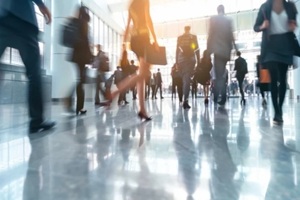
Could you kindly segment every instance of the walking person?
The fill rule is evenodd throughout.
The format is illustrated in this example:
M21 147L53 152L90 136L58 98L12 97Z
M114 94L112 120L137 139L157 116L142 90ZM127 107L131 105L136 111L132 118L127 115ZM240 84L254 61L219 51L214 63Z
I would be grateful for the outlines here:
M156 77L155 81L156 81L155 98L155 99L157 98L156 95L159 88L160 91L160 98L163 99L164 97L162 95L162 78L161 74L160 69L157 69Z
M155 93L156 89L156 75L157 74L153 73L150 79L150 83L151 91L152 100L155 99L156 99Z
M261 54L261 64L267 67L269 71L271 79L271 94L274 111L274 116L273 121L277 124L283 124L283 113L282 108L285 97L287 85L287 76L288 66L293 64L293 58L294 50L291 41L291 37L293 37L293 32L297 25L296 20L297 10L294 3L290 1L280 0L268 0L261 5L254 26L254 31L258 32L262 31Z
M207 48L210 54L214 54L214 61L213 59L215 80L214 85L214 102L220 104L218 105L224 106L227 98L226 89L225 71L227 62L230 60L232 48L234 44L235 49L237 49L234 41L232 22L225 14L225 9L223 5L219 5L217 8L218 15L211 17L209 23L209 28L207 44ZM221 93L221 101L218 101L219 95Z
M200 52L198 43L197 36L190 33L191 27L189 26L185 26L184 29L185 33L177 38L176 59L176 64L178 65L180 73L182 78L183 84L183 109L187 109L191 108L189 104L188 103L189 94L190 92L191 78L194 72L195 67L196 63L200 63Z
M145 80L150 72L150 65L145 59L145 50L150 43L150 34L154 41L155 48L159 48L151 17L150 14L150 9L149 0L132 0L129 7L128 19L124 35L124 44L129 36L129 29L133 28L132 29L131 42L131 50L137 55L140 65L139 73L125 79L117 90L111 93L108 97L111 100L116 97L117 94L126 90L136 84L137 84L137 89L139 104L139 109L138 116L141 120L145 120L147 121L152 119L148 114L145 107ZM133 22L133 27L130 26L132 20Z
M270 77L268 69L262 65L260 59L261 61L260 55L258 55L257 58L256 69L258 81L258 85L260 92L260 93L262 97L262 106L265 107L267 106L266 94L269 90L270 86Z
M71 61L75 63L77 68L78 74L78 81L76 87L76 94L77 98L76 109L76 115L79 115L86 114L87 110L84 109L84 105L85 95L83 85L85 83L86 73L86 66L84 65L91 63L92 57L89 40L88 38L89 26L88 24L90 20L90 16L89 16L87 8L81 5L78 9L78 16L71 19L76 23L73 24L79 24L79 35L80 39L74 46L71 53ZM72 112L72 98L73 94L73 90L67 98L67 109Z
M120 85L120 84L124 78L124 74L121 67L119 66L117 66L117 68L112 76L114 77L114 82L115 84L119 89ZM126 98L125 100L126 92L122 92L120 93L119 94L118 101L118 105L122 105L123 101L126 105Z
M102 65L107 65L109 61L108 58L102 50L102 48L100 44L98 44L97 46L96 44L97 54L94 59L95 60L99 61L97 62L94 61L95 64L96 62L98 66L93 66L97 68L97 75L96 84L95 101L95 105L96 105L102 106L106 104L100 102L99 92L101 92L102 96L105 96L105 90L101 87L101 83L104 83L105 81L105 72L107 72L102 70L106 67Z
M197 65L196 74L195 74L197 81L203 86L204 100L205 98L204 103L206 105L208 105L209 101L208 99L209 95L209 88L211 80L211 75L212 63L210 55L208 51L206 49L203 53L203 57L201 59L200 64L198 67Z
M47 25L51 23L51 13L45 5L42 0L1 0L0 7L0 58L8 46L19 50L20 55L26 69L26 74L29 81L28 88L28 98L29 116L30 120L29 125L29 133L35 133L39 131L46 130L53 128L56 123L52 121L45 121L44 116L44 106L42 90L41 59L38 38L39 31L35 12L34 11L34 3L36 4L46 20Z
M237 51L237 55L238 57L235 61L235 65L234 69L236 72L236 77L238 81L239 90L241 95L241 105L245 105L246 101L245 99L243 87L243 83L245 76L248 72L247 64L246 60L242 57L241 56L241 52L239 51Z
M130 63L130 74L132 75L136 75L138 71L138 65L137 67L134 63L134 60L131 60ZM136 100L137 98L137 92L136 85L135 85L131 88L133 100ZM147 92L146 93L147 95ZM147 96L146 97L147 99Z

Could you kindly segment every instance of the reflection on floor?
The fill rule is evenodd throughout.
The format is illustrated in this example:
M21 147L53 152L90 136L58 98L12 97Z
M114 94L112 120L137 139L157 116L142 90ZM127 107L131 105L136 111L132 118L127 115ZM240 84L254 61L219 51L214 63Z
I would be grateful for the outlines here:
M203 99L191 100L192 108L187 112L179 106L177 101L168 98L161 100L147 101L146 103L153 121L141 123L137 117L137 102L121 107L115 106L108 110L101 108L95 108L91 102L85 104L88 110L87 115L78 117L65 114L61 105L48 105L48 113L59 123L55 130L31 135L27 135L27 111L24 105L0 105L0 200L113 200L220 200L296 200L300 198L300 157L298 152L300 148L300 103L287 100L285 106L284 123L282 127L272 124L272 108L262 109L259 98L248 99L245 108L240 107L238 99L230 99L225 109L212 106L204 107Z

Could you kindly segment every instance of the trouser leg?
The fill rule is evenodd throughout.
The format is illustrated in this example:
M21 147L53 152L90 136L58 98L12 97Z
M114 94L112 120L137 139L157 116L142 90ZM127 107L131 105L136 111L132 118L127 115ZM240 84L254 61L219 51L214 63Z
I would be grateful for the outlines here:
M243 78L239 78L238 81L239 89L242 99L244 99L244 95L243 86L244 76Z
M79 82L77 83L76 92L77 98L77 102L76 111L79 111L83 109L84 107L84 101L85 95L84 91L83 86L85 79L85 64L78 64L79 72Z
M222 97L221 101L226 101L226 89L227 87L226 83L226 79L225 75L226 65L227 61L215 55L214 61L215 77L215 84L214 97L214 101L218 101L217 100L220 93Z
M267 62L267 67L268 67L271 79L270 88L271 92L271 96L274 109L275 113L275 114L279 114L280 112L278 101L278 80L279 74L278 67L278 63L274 62L269 62L268 64Z

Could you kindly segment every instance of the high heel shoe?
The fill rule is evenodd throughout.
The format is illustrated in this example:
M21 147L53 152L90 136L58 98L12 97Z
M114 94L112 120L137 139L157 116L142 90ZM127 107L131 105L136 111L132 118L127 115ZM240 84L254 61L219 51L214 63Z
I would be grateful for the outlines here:
M76 110L76 115L83 115L87 113L87 110L78 110L77 112Z
M152 117L149 117L141 112L140 113L139 111L138 116L140 119L141 120L149 121L152 120Z

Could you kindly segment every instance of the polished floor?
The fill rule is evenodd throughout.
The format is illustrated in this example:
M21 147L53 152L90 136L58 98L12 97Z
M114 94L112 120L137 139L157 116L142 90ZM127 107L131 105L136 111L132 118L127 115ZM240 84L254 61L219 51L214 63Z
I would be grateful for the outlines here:
M211 104L205 109L202 97L191 101L192 109L186 111L170 98L152 100L145 102L153 119L149 122L140 122L136 115L137 109L136 101L128 105L119 107L115 105L109 109L95 108L91 101L86 103L87 115L77 117L64 112L61 104L48 105L47 114L59 123L54 130L28 135L26 105L0 105L0 200L166 200L300 200L300 130L300 102L287 99L284 106L284 126L277 126L272 123L273 112L269 103L268 109L262 109L260 99L253 97L248 99L245 108L241 107L237 98L229 100L224 109Z

